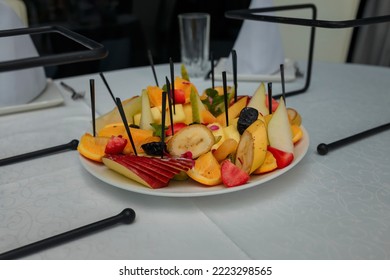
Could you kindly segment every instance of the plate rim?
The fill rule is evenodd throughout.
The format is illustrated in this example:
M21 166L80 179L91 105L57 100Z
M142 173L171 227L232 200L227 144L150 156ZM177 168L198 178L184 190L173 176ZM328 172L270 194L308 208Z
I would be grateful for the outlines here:
M296 156L291 164L283 169L279 169L267 174L261 175L253 175L250 177L259 176L263 176L261 181L255 180L240 186L227 188L222 185L213 186L211 187L203 186L199 183L193 182L192 186L200 189L196 192L189 192L179 191L181 192L170 191L170 190L183 187L179 185L184 181L176 181L168 187L157 189L152 189L137 183L114 171L109 169L102 164L96 163L86 158L79 154L80 163L89 174L110 186L133 192L147 195L169 197L196 197L217 195L230 193L247 189L263 184L280 176L292 169L304 158L307 153L310 143L310 139L307 130L301 125L303 133L303 137L294 147L294 152L296 148L302 151ZM104 174L108 174L116 179L116 184ZM102 172L98 172L100 168ZM119 182L121 181L126 182L126 183Z

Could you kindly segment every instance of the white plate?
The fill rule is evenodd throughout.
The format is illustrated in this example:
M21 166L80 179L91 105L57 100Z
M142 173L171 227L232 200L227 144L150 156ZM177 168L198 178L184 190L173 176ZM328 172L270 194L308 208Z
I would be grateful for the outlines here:
M171 181L167 187L159 189L151 189L129 179L109 169L102 164L96 163L87 159L80 155L80 160L83 167L91 174L97 178L113 186L130 191L149 195L173 197L188 197L205 196L221 194L233 192L257 186L273 179L289 171L301 161L307 152L309 145L309 137L307 132L303 126L303 138L295 145L294 152L294 159L292 163L284 169L276 170L270 173L262 175L253 175L248 183L237 187L227 188L221 185L210 187L206 187L192 180L180 181Z
M271 74L243 74L237 73L237 81L262 82L281 82L281 76L280 71L275 72L277 73ZM226 64L228 62L228 58L221 58L215 68L214 71L215 80L222 80L222 72L226 70L226 77L228 81L233 81L233 75L231 69L227 69ZM284 65L284 76L285 82L290 82L296 80L296 71L293 60L286 59Z
M56 106L63 103L64 99L59 90L56 84L50 79L48 79L46 87L44 91L40 95L30 102L26 104L16 105L12 106L0 107L0 115L4 115L7 114L20 112L33 110Z

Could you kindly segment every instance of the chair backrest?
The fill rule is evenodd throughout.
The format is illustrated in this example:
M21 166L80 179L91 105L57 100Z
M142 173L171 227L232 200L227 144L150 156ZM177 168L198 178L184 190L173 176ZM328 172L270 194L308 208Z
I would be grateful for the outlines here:
M314 60L333 62L346 62L350 45L353 30L352 28L342 29L332 29L316 28L316 35L314 51ZM317 7L317 19L326 20L333 20L337 21L355 19L360 1L358 0L311 0L307 1L297 0L273 0L275 6L312 3ZM306 59L307 57L310 27L295 26L280 24L280 29L286 57L293 59ZM296 10L298 11L279 12L275 15L294 17L311 18L311 10Z

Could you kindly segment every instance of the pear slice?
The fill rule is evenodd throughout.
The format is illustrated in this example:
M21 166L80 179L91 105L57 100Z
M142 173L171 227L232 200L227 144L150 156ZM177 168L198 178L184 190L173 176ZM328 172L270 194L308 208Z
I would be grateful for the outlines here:
M266 92L264 83L262 82L258 88L256 90L250 100L247 106L247 107L251 107L257 109L259 113L260 113L264 116L268 115L269 114L269 110L267 106L266 105Z
M125 112L126 117L129 122L132 122L133 118L133 116L141 112L141 97L139 96L135 96L122 101L122 105ZM104 127L109 124L115 123L122 122L122 120L118 110L116 106L114 109L107 113L97 118L96 117L95 123L96 127L96 131L98 131Z
M283 98L280 98L279 105L276 110L273 114L268 124L268 137L270 146L285 152L290 153L294 153L294 145L292 139L292 132L290 122Z

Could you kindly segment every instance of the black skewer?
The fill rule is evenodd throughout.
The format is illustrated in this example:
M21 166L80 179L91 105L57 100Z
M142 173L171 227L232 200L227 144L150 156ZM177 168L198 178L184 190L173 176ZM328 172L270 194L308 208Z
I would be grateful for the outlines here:
M116 101L115 97L112 92L111 89L106 80L105 77L101 71L99 74L104 83L106 87L109 92L109 93L113 100L116 105Z
M170 121L172 136L174 135L173 117L172 110L172 95L170 87L170 83L167 77L166 78L166 85L168 93L167 92L168 98L168 104L170 117ZM166 122L162 123L165 127L165 123Z
M215 87L214 71L214 59L213 54L211 51L210 56L211 70L210 70L211 75L212 89L216 88Z
M96 134L96 130L95 113L95 86L94 79L90 79L90 89L91 105L92 121L93 135L95 138Z
M23 154L6 158L2 159L0 159L0 166L2 166L19 162L39 157L44 156L58 152L68 150L76 150L79 143L79 141L75 139L73 139L68 143L43 149Z
M170 63L170 67L171 83L171 93L173 104L173 110L174 114L176 114L175 109L175 95L174 88L175 90L174 79L174 66L172 58L169 59Z
M384 131L390 128L390 123L387 123L365 131L356 134L339 140L328 144L322 143L317 146L317 152L321 155L326 155L329 151L340 147L353 142L360 140L364 138Z
M121 117L123 123L130 141L135 155L137 156L137 152L134 141L132 137L131 133L127 120L122 104L121 100L120 98L116 98L116 104Z
M148 56L149 62L151 66L153 74L157 87L159 87L159 85L155 69L154 65L153 58L151 51L152 50L148 50Z
M164 152L165 134L165 126L166 110L166 106L167 92L163 91L162 96L162 118L161 135L161 148L162 146L161 158L165 157L164 156ZM167 87L169 90L168 84Z
M237 102L238 91L237 76L237 54L235 50L232 50L232 55L233 73L233 80L235 93L234 96L234 101Z
M131 224L134 220L136 215L134 210L130 208L126 208L119 214L87 225L53 236L7 252L0 254L0 260L7 260L16 259L47 249L84 236L120 223L123 224Z
M286 105L285 87L285 83L284 70L284 65L282 64L280 64L281 81L282 89L282 95L285 105Z
M268 102L269 110L269 114L272 114L272 83L268 83Z
M224 71L222 72L223 84L223 88L224 100L225 114L226 122L226 126L229 126L229 122L228 109L229 105L228 104L228 99L227 86L226 71Z

